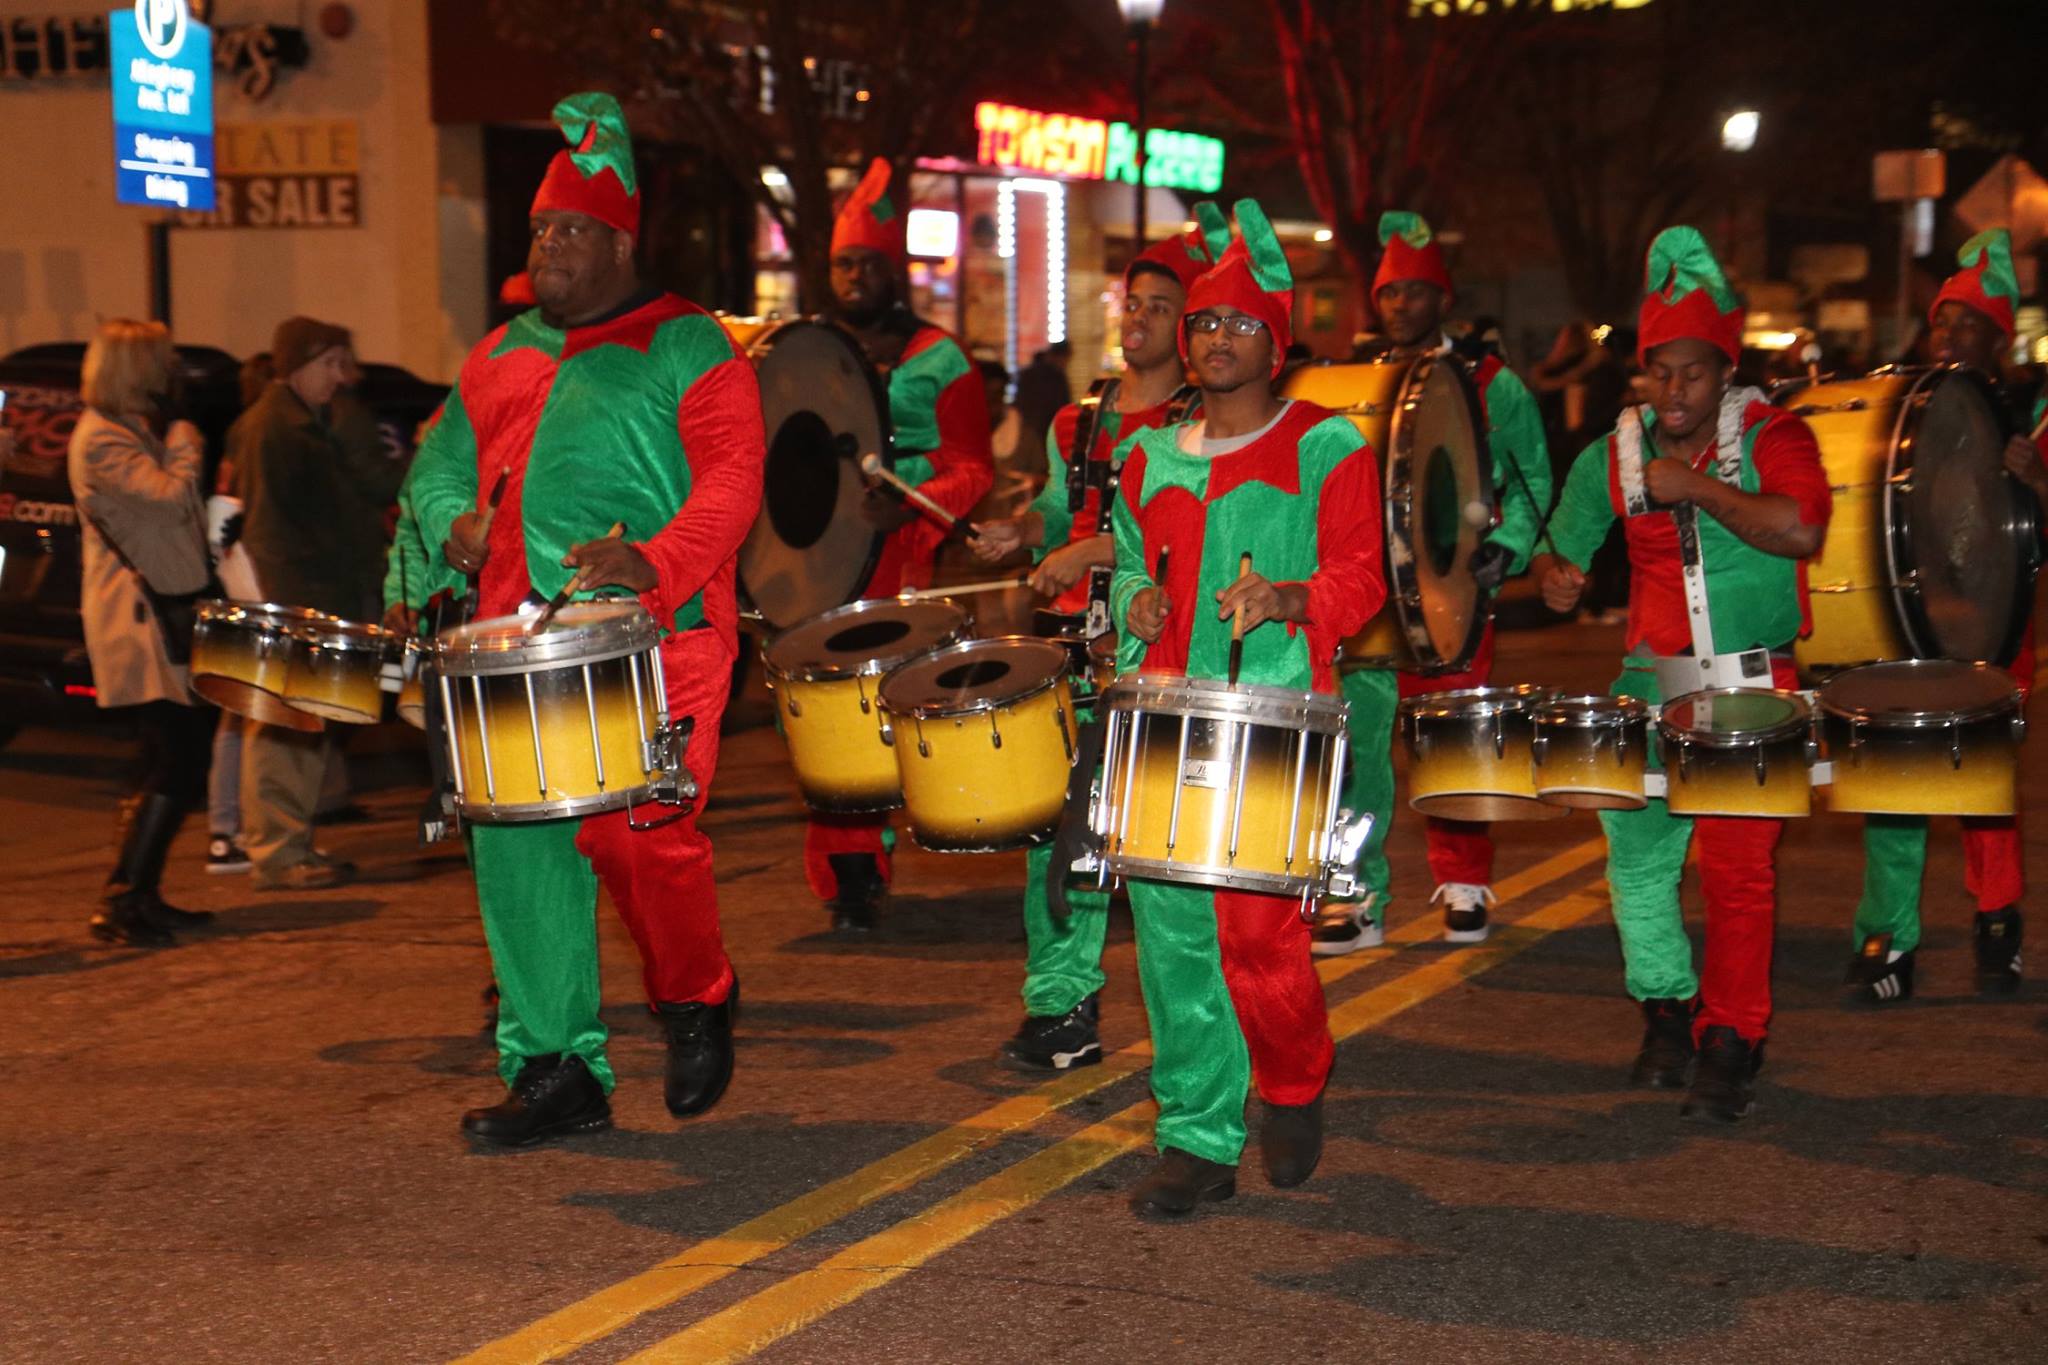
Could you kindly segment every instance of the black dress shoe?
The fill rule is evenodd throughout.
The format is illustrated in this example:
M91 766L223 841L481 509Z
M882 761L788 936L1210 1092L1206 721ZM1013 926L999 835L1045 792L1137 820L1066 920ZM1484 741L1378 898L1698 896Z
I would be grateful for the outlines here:
M611 1126L611 1112L602 1086L579 1055L549 1054L528 1059L515 1079L506 1098L497 1105L468 1111L461 1120L464 1133L474 1140L496 1146L528 1147L558 1136L604 1130Z
M1265 1105L1265 1115L1260 1137L1264 1165L1270 1183L1277 1188L1290 1188L1304 1183L1316 1170L1323 1148L1323 1096L1319 1094L1308 1104L1296 1106Z
M211 925L216 917L212 911L191 911L166 903L156 891L139 892L140 901L139 908L144 918L161 928L168 930L190 930Z
M101 941L128 946L158 948L175 946L176 940L170 931L148 917L142 907L140 894L130 891L111 895L104 900L100 910L89 922L90 933Z
M828 861L833 871L837 891L827 907L832 913L834 931L846 933L866 933L874 928L876 907L885 888L877 860L872 854L828 854Z
M654 1005L667 1035L664 1099L671 1114L680 1118L695 1116L710 1109L726 1090L734 1067L733 1028L739 1002L739 983L735 976L726 1001L713 1005L695 1003Z
M1234 1196L1236 1167L1204 1159L1171 1147L1163 1149L1155 1166L1132 1190L1128 1201L1132 1211L1142 1216L1180 1217L1192 1212L1200 1203L1225 1200Z
M1671 999L1653 999L1640 1002L1647 1027L1629 1079L1633 1085L1662 1089L1684 1088L1695 1050L1692 1031L1695 1012L1694 1002Z
M1731 1026L1713 1026L1706 1029L1700 1041L1697 1072L1680 1112L1681 1117L1701 1118L1732 1124L1749 1115L1754 1107L1751 1083L1762 1062L1762 1043L1751 1044L1743 1040Z

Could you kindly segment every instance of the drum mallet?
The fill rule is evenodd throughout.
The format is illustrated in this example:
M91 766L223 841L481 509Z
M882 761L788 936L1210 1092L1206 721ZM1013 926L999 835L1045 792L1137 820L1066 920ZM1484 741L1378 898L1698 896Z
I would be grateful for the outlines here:
M909 501L950 530L957 526L958 518L884 466L878 454L869 451L860 458L860 469L870 480L885 482L893 487Z

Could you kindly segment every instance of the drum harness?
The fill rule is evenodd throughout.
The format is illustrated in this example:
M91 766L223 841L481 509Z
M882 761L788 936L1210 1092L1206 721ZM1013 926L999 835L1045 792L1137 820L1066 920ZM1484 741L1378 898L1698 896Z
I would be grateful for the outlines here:
M1099 494L1094 535L1111 534L1114 507L1121 476L1121 462L1113 459L1095 460L1091 457L1105 407L1113 411L1120 395L1121 377L1105 377L1094 382L1088 395L1077 403L1078 415L1068 454L1067 495L1069 513L1078 517L1085 508L1087 492L1092 488ZM1114 571L1112 566L1091 566L1083 638L1091 640L1114 629L1109 612L1110 586ZM1199 391L1191 385L1183 385L1171 396L1163 425L1170 427L1183 422L1193 408Z
M1694 647L1689 655L1655 657L1654 667L1661 696L1667 701L1687 693L1727 687L1772 687L1770 652L1766 649L1715 653L1696 504L1688 500L1669 508L1677 529L1688 621ZM1616 433L1616 469L1627 515L1638 516L1664 509L1651 501L1644 484L1643 427L1655 417L1646 405L1630 410L1638 420L1618 422ZM1725 391L1718 416L1713 476L1731 487L1739 487L1742 452L1742 418L1751 403L1766 401L1761 390L1743 385Z

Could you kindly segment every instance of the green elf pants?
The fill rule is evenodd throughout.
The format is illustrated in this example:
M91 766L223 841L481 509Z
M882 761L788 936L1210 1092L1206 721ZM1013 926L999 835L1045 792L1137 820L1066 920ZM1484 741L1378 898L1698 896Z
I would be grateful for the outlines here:
M1396 793L1391 744L1398 709L1397 674L1393 669L1354 669L1340 674L1340 688L1350 707L1347 729L1349 745L1345 782L1340 805L1353 811L1375 816L1359 864L1360 896L1371 892L1370 918L1383 924L1390 901L1390 865L1384 849L1394 820Z
M1022 906L1027 944L1026 972L1022 996L1027 1015L1051 1018L1066 1014L1106 984L1101 965L1108 919L1109 893L1097 890L1091 880L1079 885L1070 879L1066 892L1070 914L1063 920L1050 912L1047 889L1052 872L1052 847L1043 844L1027 851L1027 877Z
M601 996L595 917L598 877L576 845L581 821L568 819L521 824L468 826L484 927L500 992L497 1032L500 1075L509 1086L528 1058L550 1054L580 1055L609 1094L616 1081L606 1055L607 1029L598 1021Z
M1864 883L1854 922L1853 943L1858 948L1869 935L1890 934L1892 952L1914 951L1921 938L1920 897L1926 857L1928 822L1925 816L1872 814L1864 817Z

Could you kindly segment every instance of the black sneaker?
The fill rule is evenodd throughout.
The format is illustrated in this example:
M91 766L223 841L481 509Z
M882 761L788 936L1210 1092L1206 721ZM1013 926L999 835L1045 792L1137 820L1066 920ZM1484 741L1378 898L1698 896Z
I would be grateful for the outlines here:
M1318 919L1311 930L1311 952L1313 956L1339 956L1382 945L1384 941L1383 929L1369 913L1377 896L1369 894L1365 900L1354 903L1343 902L1326 904L1320 908Z
M2021 951L2023 932L2022 916L2017 906L2008 906L1995 911L1977 913L1975 927L1975 947L1978 987L1982 993L2009 994L2017 991L2022 979Z
M1751 1082L1762 1064L1762 1043L1751 1044L1743 1040L1731 1026L1711 1026L1705 1029L1699 1042L1697 1070L1689 1092L1679 1111L1681 1117L1708 1119L1732 1124L1749 1115L1755 1109Z
M1453 943L1475 943L1484 941L1490 933L1488 910L1497 901L1489 885L1446 883L1439 886L1431 900L1444 904L1444 940Z
M1900 952L1891 950L1892 936L1888 934L1874 934L1866 936L1860 949L1849 965L1845 983L1853 988L1854 998L1868 1004L1894 1003L1910 998L1913 992L1916 953L1910 950Z
M1641 1002L1646 1028L1630 1077L1631 1084L1659 1089L1675 1089L1684 1087L1695 1052L1693 1037L1695 1002L1672 999L1652 999Z
M1057 1016L1026 1016L1015 1035L1001 1046L998 1059L1009 1068L1022 1071L1059 1071L1098 1064L1103 1058L1098 1035L1099 995L1090 995L1067 1013Z
M251 867L251 860L233 836L213 835L209 841L205 871L209 874L221 875L247 873Z

